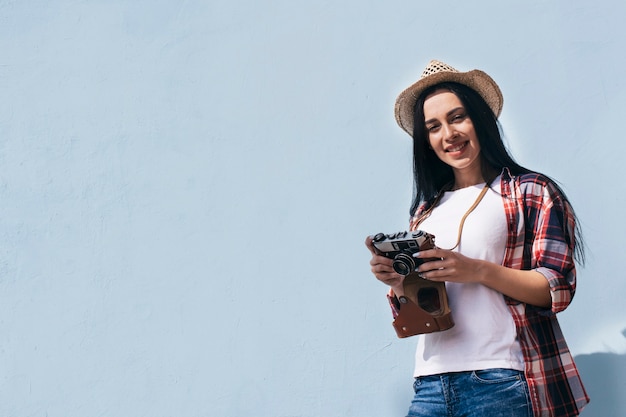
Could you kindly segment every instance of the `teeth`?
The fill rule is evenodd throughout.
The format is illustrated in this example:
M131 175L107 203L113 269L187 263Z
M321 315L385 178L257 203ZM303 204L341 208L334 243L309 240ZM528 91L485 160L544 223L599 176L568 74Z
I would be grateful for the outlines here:
M462 149L466 146L466 143L464 143L455 147L451 148L448 149L448 152L454 152L458 151Z

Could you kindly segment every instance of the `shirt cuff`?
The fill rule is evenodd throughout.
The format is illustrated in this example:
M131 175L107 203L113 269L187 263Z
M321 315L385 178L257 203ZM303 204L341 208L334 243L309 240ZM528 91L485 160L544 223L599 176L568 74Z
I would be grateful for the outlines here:
M400 303L397 297L394 292L390 288L388 295L387 293L387 298L391 308L392 314L394 319L399 315L400 305Z

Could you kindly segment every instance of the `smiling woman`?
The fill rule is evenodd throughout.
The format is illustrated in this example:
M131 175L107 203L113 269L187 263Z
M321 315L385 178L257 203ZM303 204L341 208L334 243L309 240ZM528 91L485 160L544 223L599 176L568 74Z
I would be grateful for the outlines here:
M452 189L463 188L483 182L480 161L480 145L473 124L460 100L454 93L445 89L438 89L426 97L424 104L425 125L427 130L430 147L441 161L450 166L454 172L455 182Z
M463 73L439 61L431 61L419 81L401 93L396 102L396 121L413 139L414 178L415 194L411 209L410 229L415 232L419 228L435 236L437 247L415 253L417 267L408 276L445 283L455 324L451 329L420 335L415 358L415 395L407 416L497 416L502 417L577 416L589 400L555 315L570 305L576 286L575 257L582 262L583 256L575 214L565 194L551 179L517 164L504 146L497 118L501 111L503 101L500 89L490 76L478 70ZM402 314L402 300L414 298L410 286L404 286L405 278L393 269L393 260L378 252L368 237L365 242L372 254L371 269L377 279L390 286L389 296L394 316Z

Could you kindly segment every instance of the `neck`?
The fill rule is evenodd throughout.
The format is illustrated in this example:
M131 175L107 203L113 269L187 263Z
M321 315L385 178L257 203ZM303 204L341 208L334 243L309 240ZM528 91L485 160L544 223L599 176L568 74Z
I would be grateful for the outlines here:
M455 178L452 190L456 190L469 187L475 185L480 184L486 182L482 175L478 176L468 177L463 178L455 177Z
M483 175L482 170L478 169L475 169L471 171L454 171L454 179L453 190L456 190L464 188L483 183L487 181ZM488 176L493 175L495 178L495 173L491 172L487 174Z

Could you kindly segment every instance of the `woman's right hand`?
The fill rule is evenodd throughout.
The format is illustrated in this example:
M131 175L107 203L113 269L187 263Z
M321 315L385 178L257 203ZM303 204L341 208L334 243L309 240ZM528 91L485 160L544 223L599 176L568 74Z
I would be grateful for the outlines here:
M396 272L395 271L392 266L393 260L378 254L372 243L372 237L368 236L365 241L365 245L370 251L372 255L370 262L372 272L378 280L391 287L396 295L398 296L403 294L403 283L404 277Z

